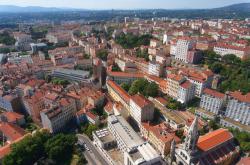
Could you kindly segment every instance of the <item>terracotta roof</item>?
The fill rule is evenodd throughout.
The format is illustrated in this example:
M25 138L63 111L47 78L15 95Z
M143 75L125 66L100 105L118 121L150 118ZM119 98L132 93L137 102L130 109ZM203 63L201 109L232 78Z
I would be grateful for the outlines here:
M233 138L233 135L226 129L219 129L212 132L205 134L207 135L201 136L199 137L197 145L198 148L203 151L207 151L212 149L221 144Z
M155 136L156 137L164 143L171 143L174 139L176 143L180 143L181 141L181 139L176 136L174 131L169 127L165 124L163 123L156 125L152 125L148 122L142 122L142 126L148 131L152 132Z
M192 83L189 82L191 81L186 81L180 85L181 87L187 89L191 87Z
M206 90L205 88L203 92L206 93L204 94L210 95L217 98L224 98L225 96L225 94L218 92L218 91L206 88Z
M241 47L233 45L222 43L217 43L215 47L217 47L229 49L241 51L246 51L249 49L247 48Z
M164 105L166 105L168 104L168 101L162 97L158 97L154 99L157 99L155 100Z
M243 157L245 158L241 158L239 162L238 161L237 165L250 165L250 157Z
M242 102L245 102L250 103L250 93L248 93L245 95L244 95L240 92L238 91L234 91L236 92L230 92L230 94L229 95L234 98Z
M114 90L127 102L129 102L130 101L130 97L132 97L124 90L118 85L114 82L110 80L108 80L107 83L112 89L113 87L113 91Z
M105 105L104 110L107 112L112 112L113 108L113 103L111 102L109 102Z
M14 141L21 137L25 135L25 131L20 127L14 124L10 123L1 123L0 126L0 130L4 135L5 136L11 141Z
M183 76L174 74L169 74L168 73L167 78L170 79L177 81L181 81L183 78Z
M98 117L98 116L94 114L90 111L89 111L85 113L87 114L86 115L90 118L94 120Z
M8 144L0 148L0 160L11 152L11 144ZM13 142L12 144L20 141L25 137L28 135L29 135L31 134L26 134L26 135L19 138L14 141Z
M121 77L136 78L144 78L144 75L140 73L132 73L120 72L116 72L108 71L108 75L111 76L117 77Z
M148 99L141 95L137 94L133 96L132 95L131 100L132 100L140 107L142 108L150 104L152 104L152 102L148 100Z
M16 122L16 121L21 119L25 117L24 116L15 112L5 112L0 115L2 115L6 117L8 122L12 122L10 123L15 122Z
M71 104L71 100L65 98L61 98L59 102L61 103L59 104L65 107Z

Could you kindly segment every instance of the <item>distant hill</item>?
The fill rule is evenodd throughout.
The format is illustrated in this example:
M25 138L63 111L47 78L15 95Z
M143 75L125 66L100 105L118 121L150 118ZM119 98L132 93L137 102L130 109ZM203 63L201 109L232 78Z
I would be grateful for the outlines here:
M0 5L0 12L9 13L17 13L34 12L52 12L69 11L75 11L80 9L63 8L46 7L34 6L23 7L11 5Z
M59 22L62 21L70 21L74 20L89 21L108 21L113 19L123 21L123 17L132 17L136 16L143 19L150 19L153 17L183 18L190 19L241 19L250 18L250 3L242 3L223 7L211 9L163 9L154 9L122 10L91 10L68 8L49 8L45 7L33 6L25 7L0 5L0 28L2 24L12 24L18 22L32 22L35 20L47 20Z
M215 8L214 10L218 10L231 11L239 11L246 12L250 12L250 3L242 3L238 4L234 4L232 5L219 8Z
M9 13L18 13L23 12L21 13L30 12L50 12L69 11L87 11L83 9L67 8L63 8L49 7L31 6L23 7L11 5L0 5L0 12ZM203 10L207 10L228 11L237 11L246 12L250 12L250 3L238 3L240 4L235 4L228 6L211 9L173 9L170 10L166 9L162 9L160 10L171 11L176 11L191 10L195 11L195 10L199 11ZM153 9L156 10L158 9Z

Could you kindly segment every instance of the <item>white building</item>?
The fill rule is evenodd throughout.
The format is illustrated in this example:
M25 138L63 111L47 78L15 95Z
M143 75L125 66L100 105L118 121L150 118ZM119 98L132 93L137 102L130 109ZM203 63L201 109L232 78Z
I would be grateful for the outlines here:
M89 71L76 70L70 69L64 69L60 68L58 69L54 69L51 76L56 77L68 80L69 81L84 82L88 81L89 75Z
M21 108L21 104L19 103L21 103L17 95L11 94L6 95L2 96L4 95L1 96L0 94L0 108L6 111L10 112L19 111Z
M118 58L117 59L116 57L115 62L123 72L128 71L136 71L137 69L136 70L136 65L132 62L123 60Z
M163 74L164 70L164 66L163 68L164 65L154 61L150 61L152 62L149 62L148 69L148 74L153 75L159 77L163 76L164 72Z
M242 47L231 45L226 44L222 43L220 43L216 45L213 50L214 50L214 52L222 56L230 54L233 54L242 59L244 59L248 58L250 54L250 50L249 47Z
M193 41L189 39L181 39L177 41L176 50L175 59L176 59L183 62L188 63L188 51L194 47L194 41Z
M130 113L131 115L135 120L140 127L141 123L141 122L145 121L149 121L153 120L154 114L154 104L146 98L144 96L136 94L137 95L132 96L130 100Z
M225 115L227 117L241 123L241 124L250 126L250 93L249 93L245 95L238 91L234 91L236 92L231 92L229 95L229 99L226 110Z
M200 107L207 111L211 112L217 115L221 114L222 113L221 111L225 103L226 97L225 97L226 95L222 93L218 92L215 90L210 89L206 88L203 92L200 103Z
M155 164L159 165L164 164L164 163L161 158L161 157L153 147L148 143L143 141L143 140L133 129L122 116L109 115L108 120L108 127L111 133L115 138L116 139L118 148L124 153L124 164L127 165L151 165Z
M129 151L136 148L138 146L143 144L144 142L139 136L133 129L125 119L121 116L110 115L108 118L108 127L110 131L115 138L116 139L118 148L122 151L125 152Z
M22 51L26 51L31 50L31 48L30 44L32 41L31 35L26 34L24 33L16 32L15 34L14 32L14 37L16 41L15 45L18 50Z
M185 81L185 82L179 85L178 94L178 101L182 103L183 104L184 104L192 100L195 96L195 85L193 84L189 81Z
M149 143L145 143L130 151L124 153L124 165L161 165L165 164L162 160L160 156L156 151Z
M56 133L62 131L67 124L73 119L74 119L76 112L76 108L75 101L72 99L67 99L63 98L59 101L59 105L48 109L46 109L40 112L41 116L42 122L43 127L47 129L52 133Z

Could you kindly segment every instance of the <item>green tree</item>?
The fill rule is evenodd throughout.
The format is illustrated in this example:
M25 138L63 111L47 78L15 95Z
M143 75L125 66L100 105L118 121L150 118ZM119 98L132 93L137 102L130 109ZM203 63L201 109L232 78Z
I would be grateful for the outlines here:
M2 32L4 33L0 33L0 42L1 44L10 45L14 45L15 43L15 39L6 31Z
M150 41L150 39L153 37L150 35L144 35L138 36L128 33L130 34L125 34L123 33L116 38L116 43L120 44L123 48L128 49L130 49L141 46L142 45L149 45Z
M222 62L228 65L239 65L241 63L241 59L233 54L227 54L229 55L224 55L222 58Z
M81 131L87 135L90 139L93 139L92 134L92 132L97 130L99 128L97 126L92 124L86 123L84 123L81 127Z
M24 139L17 143L15 143L12 145L11 146L11 150L10 154L4 157L3 162L2 160L3 165L23 165L34 164L37 160L45 155L44 143L50 138L50 134L46 131L39 132L39 131L32 136L26 136Z
M244 131L240 131L237 129L230 128L229 130L231 131L239 144L242 151L247 152L249 152L250 150L250 133Z
M102 60L105 61L107 61L108 53L109 52L105 49L100 49L102 50L97 51L96 56Z
M211 65L209 68L215 73L218 74L222 71L223 67L223 65L222 64L218 62L215 62L212 64Z
M157 84L155 82L151 82L153 83L149 83L144 89L143 92L144 96L146 96L149 97L147 96L156 97L158 94L159 88Z
M70 135L58 134L48 140L45 144L45 149L47 154L49 158L56 161L57 162L62 162L67 158L72 155L74 145L77 141L77 139L75 135Z
M128 92L131 86L131 84L126 83L122 83L121 86L126 92Z

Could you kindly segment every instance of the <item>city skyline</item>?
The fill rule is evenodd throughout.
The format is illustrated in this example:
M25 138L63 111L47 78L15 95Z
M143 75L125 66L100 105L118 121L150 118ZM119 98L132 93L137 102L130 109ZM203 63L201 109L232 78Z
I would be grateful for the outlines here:
M155 1L147 0L95 0L88 1L82 0L73 0L73 2L69 0L64 0L63 2L59 0L52 0L54 1L46 0L33 0L35 1L27 0L15 0L11 1L5 0L1 0L0 5L9 5L24 6L22 7L29 6L54 7L63 8L68 8L91 9L151 9L155 8L168 9L201 9L221 7L234 4L241 3L245 3L250 2L250 0L203 0L205 1L191 0L187 1L183 0L177 0L173 2L174 1L168 0L159 0Z

